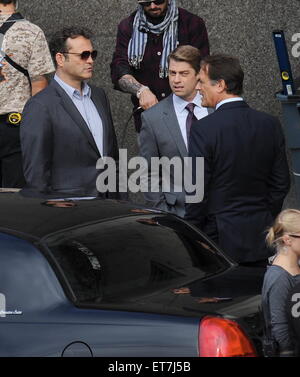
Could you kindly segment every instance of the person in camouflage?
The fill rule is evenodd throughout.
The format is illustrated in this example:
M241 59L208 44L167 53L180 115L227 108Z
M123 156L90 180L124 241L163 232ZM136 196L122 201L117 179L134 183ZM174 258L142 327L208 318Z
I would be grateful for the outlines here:
M19 136L19 129L21 116L24 106L28 99L46 87L48 83L45 75L54 71L54 67L45 36L42 30L37 26L24 19L20 14L16 12L17 4L17 0L0 0L0 118L0 187L19 188L25 185L22 166L21 150Z

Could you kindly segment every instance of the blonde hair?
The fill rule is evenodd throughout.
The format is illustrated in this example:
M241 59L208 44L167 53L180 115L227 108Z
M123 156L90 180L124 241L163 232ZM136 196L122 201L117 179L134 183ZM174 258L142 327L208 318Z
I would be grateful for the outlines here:
M282 238L284 234L289 233L293 234L295 233L300 232L300 210L292 209L286 209L279 214L276 219L272 227L268 228L268 233L266 237L267 244L270 246L276 247L277 251L283 246Z
M200 68L201 58L201 54L199 49L190 45L181 45L171 52L169 56L168 57L168 62L169 64L171 59L177 62L184 62L189 63L191 67L195 70L196 73L199 73L201 66Z

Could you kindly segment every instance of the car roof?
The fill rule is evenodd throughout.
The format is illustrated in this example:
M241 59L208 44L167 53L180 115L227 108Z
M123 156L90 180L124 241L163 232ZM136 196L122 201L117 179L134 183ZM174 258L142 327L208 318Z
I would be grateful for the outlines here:
M133 206L128 203L115 200L102 199L84 200L74 200L75 205L67 208L59 208L46 205L47 199L43 198L30 198L22 196L20 193L4 193L0 192L0 232L23 235L23 237L39 239L56 232L68 228L92 222L107 220L117 217L136 215L139 211L152 213L149 211L143 211L141 206Z

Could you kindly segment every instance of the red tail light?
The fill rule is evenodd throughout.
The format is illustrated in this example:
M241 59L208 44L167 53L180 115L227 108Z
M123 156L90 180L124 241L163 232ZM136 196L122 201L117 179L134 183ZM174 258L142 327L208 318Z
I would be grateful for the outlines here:
M200 322L199 333L199 357L256 357L257 355L253 344L241 328L236 322L222 318L216 317L206 317Z

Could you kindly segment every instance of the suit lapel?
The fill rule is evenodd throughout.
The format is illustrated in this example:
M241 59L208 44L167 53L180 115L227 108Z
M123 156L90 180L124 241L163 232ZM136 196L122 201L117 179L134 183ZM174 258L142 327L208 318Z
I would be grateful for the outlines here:
M103 156L107 156L108 152L108 148L109 142L110 142L108 133L110 122L107 115L109 111L106 111L107 104L105 103L104 102L100 96L96 94L95 90L92 86L91 97L91 98L99 114L102 121L103 127Z
M165 104L165 108L163 112L163 117L165 124L173 138L175 142L182 157L186 157L188 153L187 150L180 128L175 111L173 103L173 99L172 94L166 99Z
M70 98L67 94L60 86L60 85L53 80L50 84L54 85L61 98L61 102L63 107L73 120L74 122L79 128L85 137L88 139L89 143L97 153L100 157L100 154L96 144L92 135L85 121L76 107Z

